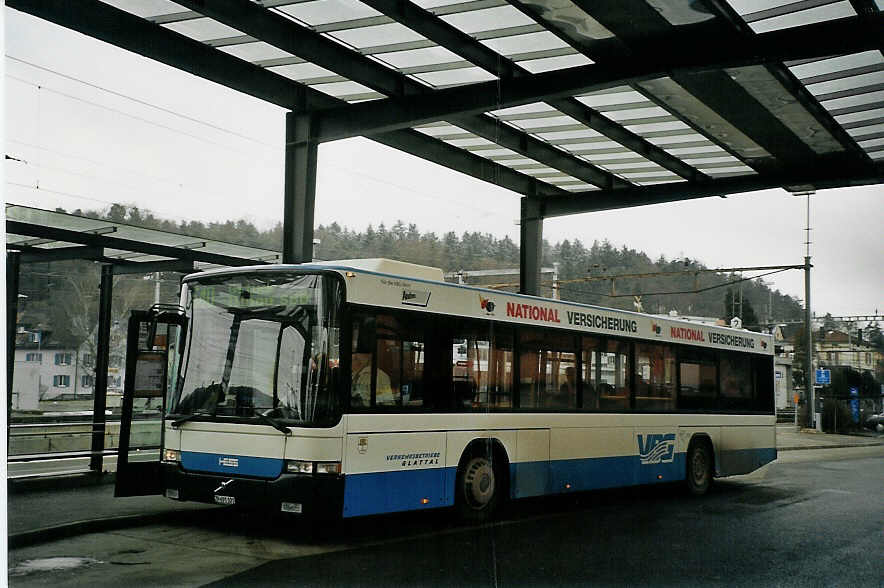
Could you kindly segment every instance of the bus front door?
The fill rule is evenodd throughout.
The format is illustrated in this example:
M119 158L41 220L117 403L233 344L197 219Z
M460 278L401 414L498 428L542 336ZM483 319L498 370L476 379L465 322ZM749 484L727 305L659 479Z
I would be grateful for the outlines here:
M183 310L176 306L156 306L148 311L132 311L128 325L125 369L117 460L115 497L162 494L162 486L160 464L162 456L164 420L166 414L169 394L174 388L170 381L176 378L181 357L186 326Z

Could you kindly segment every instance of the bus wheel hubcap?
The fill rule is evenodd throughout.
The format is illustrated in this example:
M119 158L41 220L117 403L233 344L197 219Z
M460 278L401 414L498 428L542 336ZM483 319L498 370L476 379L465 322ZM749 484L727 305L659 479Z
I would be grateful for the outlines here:
M466 497L471 505L475 508L481 508L487 505L491 500L494 495L495 489L495 480L493 468L488 460L484 458L474 458L467 466L465 477L465 491Z

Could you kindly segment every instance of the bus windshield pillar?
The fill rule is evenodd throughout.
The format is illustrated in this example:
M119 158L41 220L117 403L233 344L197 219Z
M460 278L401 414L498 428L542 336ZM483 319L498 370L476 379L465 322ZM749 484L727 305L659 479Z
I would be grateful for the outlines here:
M542 232L543 216L542 203L538 198L528 197L521 198L520 217L520 294L540 295L540 275L542 256Z
M287 112L286 117L285 172L284 195L283 244L283 263L296 263L311 262L313 257L313 228L315 200L317 157L317 142L315 138L315 124L312 115L296 112Z

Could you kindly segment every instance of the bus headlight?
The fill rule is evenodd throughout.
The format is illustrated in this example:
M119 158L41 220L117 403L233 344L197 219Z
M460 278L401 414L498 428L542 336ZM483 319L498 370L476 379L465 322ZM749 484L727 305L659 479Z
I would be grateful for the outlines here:
M316 462L315 472L318 474L341 474L341 462Z
M290 473L312 474L314 470L313 467L313 462L309 461L293 460L288 460L286 463L286 471Z
M180 462L180 451L172 449L165 449L163 453L163 462L173 462L175 463Z

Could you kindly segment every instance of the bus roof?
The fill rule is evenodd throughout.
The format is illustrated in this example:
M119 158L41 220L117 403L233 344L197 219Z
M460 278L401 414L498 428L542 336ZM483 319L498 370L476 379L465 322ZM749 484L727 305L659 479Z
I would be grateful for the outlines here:
M608 335L737 351L773 355L773 339L771 335L665 317L603 307L582 303L558 300L443 282L441 269L387 260L343 260L294 265L265 265L213 270L200 275L228 273L237 274L255 271L316 270L334 271L344 277L347 287L347 301L357 304L498 321L518 325L533 325L599 335ZM388 273L358 266L411 269L412 275ZM198 275L187 276L186 280L199 279ZM441 279L425 278L437 275Z

